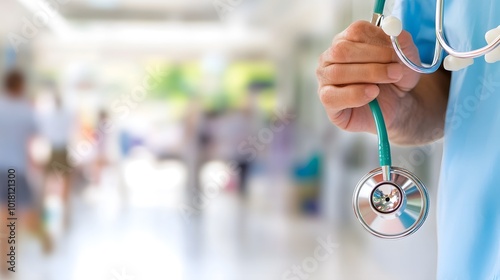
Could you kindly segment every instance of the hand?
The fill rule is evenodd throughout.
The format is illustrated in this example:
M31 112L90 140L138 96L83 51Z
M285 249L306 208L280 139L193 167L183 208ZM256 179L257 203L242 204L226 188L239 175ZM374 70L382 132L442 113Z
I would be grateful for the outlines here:
M367 104L377 97L390 135L403 131L409 112L408 108L417 104L417 99L409 93L418 83L420 79L420 74L413 71L402 64L394 51L389 37L380 28L365 21L359 21L352 24L344 31L335 37L330 48L321 55L318 68L316 73L319 84L319 96L331 122L340 128L349 131L355 131L376 132L373 118ZM403 31L398 38L404 52L414 62L420 63L418 52L409 33Z

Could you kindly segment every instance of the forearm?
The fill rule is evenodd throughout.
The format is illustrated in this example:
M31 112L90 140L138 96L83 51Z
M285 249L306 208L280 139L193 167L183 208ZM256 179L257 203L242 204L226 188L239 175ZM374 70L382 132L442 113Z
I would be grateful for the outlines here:
M411 91L408 101L403 103L399 108L397 126L392 133L391 142L403 145L422 145L442 138L444 134L444 129L446 110L449 92L451 73L442 69L437 70L434 74L422 75L420 80L416 87Z

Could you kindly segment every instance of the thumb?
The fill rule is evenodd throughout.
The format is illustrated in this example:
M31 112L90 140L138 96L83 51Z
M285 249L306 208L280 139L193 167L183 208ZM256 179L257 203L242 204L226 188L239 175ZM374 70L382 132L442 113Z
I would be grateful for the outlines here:
M402 32L398 37L398 41L400 45L402 51L405 56L415 64L420 65L421 61L419 54L418 49L413 40L411 34L406 31L402 31ZM402 78L397 82L393 84L400 88L400 89L404 91L408 91L414 88L417 84L420 78L420 74L414 71L403 64L398 57L398 62L402 65L403 73Z

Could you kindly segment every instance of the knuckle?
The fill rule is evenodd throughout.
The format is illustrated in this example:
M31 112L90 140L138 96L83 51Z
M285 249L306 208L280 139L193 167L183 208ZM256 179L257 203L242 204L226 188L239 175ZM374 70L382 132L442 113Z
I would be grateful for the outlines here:
M331 113L327 113L328 118L330 122L331 123L335 125L336 126L337 126L337 122L338 116L337 116L338 114Z
M347 128L347 123L348 122L344 121L345 115L345 110L337 112L332 113L332 112L327 113L328 118L330 122L339 128L343 130L346 130Z
M326 67L324 68L322 72L322 76L329 84L333 84L334 85L339 83L343 80L344 74L342 70L342 64L333 64Z
M321 64L322 66L324 62L323 55L324 57L323 53L322 56L321 54L317 62L318 65L316 70L316 74L317 74L319 69L321 66Z
M325 72L324 67L318 67L316 70L316 78L319 85L321 87L328 83L328 81L325 77L324 72Z
M322 79L322 72L323 67L319 66L319 68L318 66L315 72L317 78L320 83Z
M379 27L374 27L374 28L369 34L370 40L371 40L373 44L381 46L387 46L391 45L390 36L389 36Z
M381 34L377 34L372 37L373 43L380 46L392 47L390 39L385 33Z
M334 44L331 49L331 54L332 58L336 61L346 61L349 56L349 52L352 47L352 43L348 41L344 40L339 40L334 43Z
M365 37L370 24L368 22L364 21L357 21L353 23L345 30L345 35L346 39L354 41L361 41Z
M341 40L342 40L344 36L344 32L343 32L336 34L332 40L331 44L333 45L336 41Z
M328 86L324 86L319 89L319 98L321 102L324 106L329 106L333 104L333 100L332 96L333 96L332 88Z
M330 48L329 48L323 52L319 57L318 62L319 67L325 63L328 59L329 51L330 53Z
M321 83L326 82L327 78L328 80L327 68L329 67L318 67L316 71L316 75L319 82Z

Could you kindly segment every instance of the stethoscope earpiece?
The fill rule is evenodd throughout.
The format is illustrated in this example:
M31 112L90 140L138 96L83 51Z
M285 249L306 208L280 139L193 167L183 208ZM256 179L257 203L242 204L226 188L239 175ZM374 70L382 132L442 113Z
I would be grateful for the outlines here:
M403 29L402 23L401 20L393 16L388 16L383 18L381 23L380 25L383 31L389 36L396 36L396 37L400 35Z
M474 62L473 58L461 58L455 57L451 55L447 55L449 56L446 56L443 62L443 66L446 70L451 71L458 71L467 67L473 64Z
M389 174L384 174L383 168L379 167L366 174L359 182L356 187L353 198L353 207L356 216L365 229L376 236L389 239L399 238L410 235L419 229L422 225L427 217L429 206L429 197L426 189L423 183L413 174L406 169L395 167L390 167Z
M486 54L485 55L485 61L488 63L494 63L500 61L500 48L497 48ZM494 42L496 38L500 36L500 26L498 26L498 27L488 31L485 35L485 40L486 40L488 44L490 44Z

